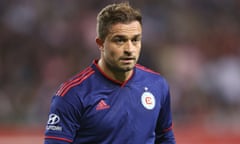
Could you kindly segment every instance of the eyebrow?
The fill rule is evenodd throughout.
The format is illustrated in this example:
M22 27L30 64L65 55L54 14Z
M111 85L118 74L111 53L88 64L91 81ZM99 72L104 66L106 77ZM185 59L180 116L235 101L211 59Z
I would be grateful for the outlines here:
M115 37L122 38L127 38L127 36L123 35L116 35L111 38L117 38ZM131 36L131 40L133 38L135 38L141 37L141 34L136 34L135 36L134 34L132 38Z

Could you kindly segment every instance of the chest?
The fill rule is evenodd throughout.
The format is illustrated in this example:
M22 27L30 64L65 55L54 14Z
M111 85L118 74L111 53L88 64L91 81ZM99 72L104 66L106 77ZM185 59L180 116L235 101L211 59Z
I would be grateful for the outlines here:
M97 90L90 93L86 98L86 102L84 106L84 112L81 119L80 124L82 129L87 130L93 130L97 133L101 133L102 130L107 131L121 130L136 131L140 131L142 130L149 131L154 129L161 107L161 97L156 90L150 90L149 88L136 86L130 87L117 87L112 89L106 90Z

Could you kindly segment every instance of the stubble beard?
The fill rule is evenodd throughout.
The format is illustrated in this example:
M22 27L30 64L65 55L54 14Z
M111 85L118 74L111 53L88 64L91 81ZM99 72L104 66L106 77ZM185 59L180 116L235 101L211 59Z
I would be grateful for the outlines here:
M120 72L125 73L130 71L133 70L134 67L136 63L136 62L135 60L133 64L124 64L120 63L116 64L107 64L107 65L110 69L111 70L114 72L119 73Z

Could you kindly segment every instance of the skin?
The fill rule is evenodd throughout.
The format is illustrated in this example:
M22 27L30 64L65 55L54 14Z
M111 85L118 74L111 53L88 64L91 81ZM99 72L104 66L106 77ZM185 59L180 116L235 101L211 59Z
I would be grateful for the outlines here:
M96 42L100 50L101 54L100 60L99 60L98 64L101 70L111 78L117 81L122 82L128 80L131 76L133 72L133 69L139 58L141 47L142 29L141 25L138 21L134 21L126 24L122 23L118 23L111 26L109 30L109 34L107 36L104 41L99 38L96 38Z

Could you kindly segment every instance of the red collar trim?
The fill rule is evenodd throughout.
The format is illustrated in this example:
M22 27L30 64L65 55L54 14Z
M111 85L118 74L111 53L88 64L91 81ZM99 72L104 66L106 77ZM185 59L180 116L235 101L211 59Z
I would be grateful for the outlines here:
M106 74L99 66L98 63L98 59L97 59L93 61L93 63L102 75L108 79L114 82L115 83L119 84L120 86L121 84L121 87L125 86L129 80L133 77L133 75L134 71L132 74L130 77L130 78L123 82L118 81L114 79L113 79Z

